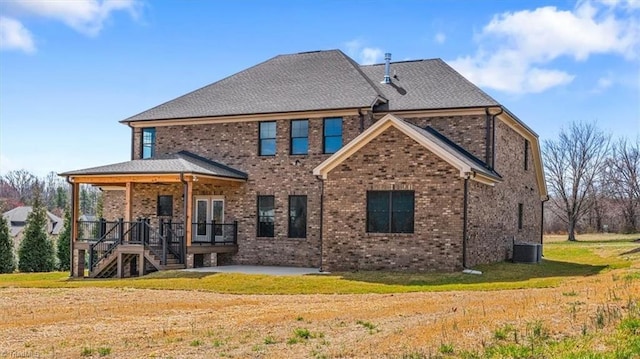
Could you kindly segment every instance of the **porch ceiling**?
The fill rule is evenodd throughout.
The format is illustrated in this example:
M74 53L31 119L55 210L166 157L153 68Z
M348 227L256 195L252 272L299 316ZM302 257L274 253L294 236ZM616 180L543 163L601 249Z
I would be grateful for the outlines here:
M244 182L249 178L246 173L212 160L184 151L177 153L157 156L152 158L135 160L91 168L66 172L59 175L68 177L72 182L102 185L122 186L128 183L177 183L186 181L193 182Z

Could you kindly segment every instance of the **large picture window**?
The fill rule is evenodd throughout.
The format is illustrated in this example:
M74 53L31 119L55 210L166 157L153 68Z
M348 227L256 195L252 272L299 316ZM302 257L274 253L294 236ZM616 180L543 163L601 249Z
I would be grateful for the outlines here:
M342 146L342 118L325 118L323 126L323 153L328 154L334 153L338 151Z
M293 195L289 197L289 232L288 237L293 238L306 238L307 216L307 196Z
M292 120L291 123L291 147L290 153L293 155L303 155L308 153L308 120Z
M275 201L275 197L270 195L266 196L258 196L258 201L257 207L258 224L257 237L274 237Z
M367 232L372 233L414 233L414 200L415 196L414 191L367 191Z
M276 151L276 123L277 122L273 121L268 122L259 122L259 155L264 156L271 156L275 155Z
M155 148L156 132L155 128L142 128L141 155L143 159L154 157L155 152Z

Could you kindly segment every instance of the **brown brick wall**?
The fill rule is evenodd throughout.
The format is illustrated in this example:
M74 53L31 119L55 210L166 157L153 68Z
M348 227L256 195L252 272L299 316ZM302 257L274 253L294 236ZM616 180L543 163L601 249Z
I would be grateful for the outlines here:
M120 218L124 218L125 204L125 190L107 190L103 192L103 217L108 221L114 221Z
M194 187L194 195L223 195L225 199L225 222L238 221L238 253L231 258L234 263L274 265L320 266L320 192L321 182L312 174L312 170L330 155L322 153L323 127L323 118L309 118L309 155L289 155L290 120L277 120L276 156L258 156L258 134L259 122L250 122L156 127L156 154L162 154L186 150L247 172L250 180L244 185L208 185L196 183ZM178 218L182 218L182 186L134 184L133 216L148 217L155 221L157 194L174 194L174 213ZM288 238L288 195L307 195L307 239ZM274 195L276 203L275 238L256 238L257 195ZM359 135L360 121L358 116L343 117L343 145ZM140 158L140 130L136 129L134 144L135 157Z
M390 129L331 172L325 184L323 267L329 270L346 269L453 270L462 266L462 227L463 181L455 169L395 129ZM312 266L320 266L320 202L321 182L312 173L313 168L331 155L322 154L322 118L310 118L309 123L309 155L289 155L290 120L277 120L277 148L275 156L258 156L258 122L229 123L156 127L156 154L186 150L247 172L250 180L242 185L195 183L193 195L224 195L226 222L238 220L239 250L236 255L219 257L219 263ZM517 240L535 242L539 240L540 203L531 159L528 172L522 169L523 138L497 120L497 170L505 178L505 182L492 187L469 180L469 211L468 254L470 265L500 260L510 255L511 238L515 235ZM416 190L415 234L410 235L365 234L366 189L393 189ZM406 119L419 126L430 125L479 158L485 160L485 116L452 116ZM174 198L174 216L182 218L182 184L164 185L134 184L133 217L150 217L155 221L157 195L170 193ZM256 238L256 195L274 195L276 201L275 238ZM307 195L307 239L288 238L288 195ZM105 218L110 220L122 217L124 213L124 191L107 191L105 195ZM360 134L360 117L352 116L343 118L343 145ZM517 231L517 204L523 202L524 206L525 229ZM140 129L135 129L133 147L135 159L140 157ZM363 124L365 129L374 122L373 116L364 113Z
M486 150L487 144L485 140L486 134L486 120L485 116L480 115L478 116L449 116L427 117L401 117L406 121L420 127L431 126L455 143L463 148L481 160L486 161Z
M496 120L496 171L503 177L504 181L492 187L472 181L469 182L468 221L468 245L469 265L494 262L511 258L512 252L512 241L514 237L517 242L540 243L540 219L541 215L540 194L537 187L534 166L531 156L531 147L529 152L528 170L524 171L524 143L525 139L501 121ZM518 203L524 203L523 229L518 230Z
M419 271L436 270L454 270L462 266L462 217L463 181L459 176L459 171L396 129L391 127L329 173L324 188L325 203L324 208L325 221L323 231L323 268L331 271L344 270L386 269ZM415 225L413 234L366 234L366 190L407 189L415 191Z

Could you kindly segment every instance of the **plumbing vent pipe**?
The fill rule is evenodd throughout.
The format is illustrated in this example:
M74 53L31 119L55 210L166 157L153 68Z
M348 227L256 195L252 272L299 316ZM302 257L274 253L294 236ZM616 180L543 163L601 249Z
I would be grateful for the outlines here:
M390 69L391 53L385 53L384 57L385 61L385 73L383 81L380 83L389 84L391 83L390 73Z

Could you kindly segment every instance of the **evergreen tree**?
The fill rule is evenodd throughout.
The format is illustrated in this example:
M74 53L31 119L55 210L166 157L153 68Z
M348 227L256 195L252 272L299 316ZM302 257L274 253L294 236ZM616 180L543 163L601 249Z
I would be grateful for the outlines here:
M59 261L59 269L63 271L70 269L70 252L71 230L71 218L70 211L66 208L64 218L64 225L62 230L58 238L57 245L57 254Z
M46 231L47 221L46 209L44 208L41 197L40 185L36 184L33 196L33 210L28 216L23 239L18 253L19 257L18 267L21 272L45 272L54 270L55 257L52 242L48 239Z
M9 235L9 229L8 224L5 218L0 215L0 273L12 273L15 269L14 257L13 250L13 242Z

